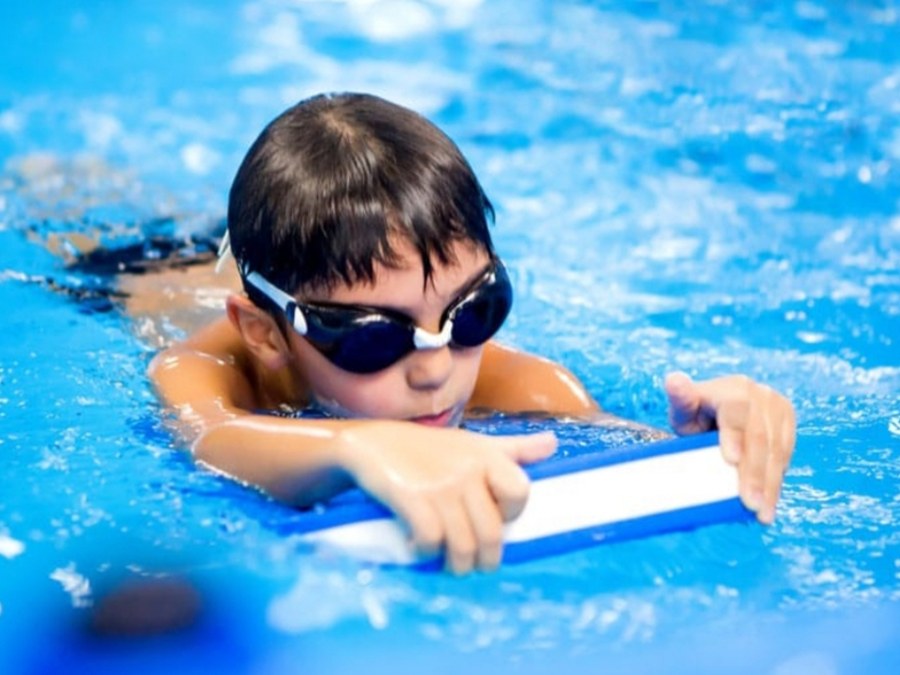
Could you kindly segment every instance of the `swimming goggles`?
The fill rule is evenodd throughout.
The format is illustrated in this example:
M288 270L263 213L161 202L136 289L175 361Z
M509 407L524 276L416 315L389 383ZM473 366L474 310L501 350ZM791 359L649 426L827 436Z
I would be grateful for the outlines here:
M459 294L443 313L440 333L432 333L418 326L406 315L386 309L355 305L299 302L254 271L246 275L245 280L279 307L295 330L336 366L351 373L368 374L385 369L415 350L441 348L448 345L452 348L468 348L484 344L498 331L509 313L512 303L512 288L506 269L496 258L481 275Z

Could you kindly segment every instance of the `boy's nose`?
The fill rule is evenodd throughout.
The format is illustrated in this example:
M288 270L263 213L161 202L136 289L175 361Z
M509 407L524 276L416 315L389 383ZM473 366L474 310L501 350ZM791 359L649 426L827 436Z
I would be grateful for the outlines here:
M418 349L410 355L407 373L407 380L410 387L417 390L436 389L443 385L447 380L452 372L453 358L450 348L446 345L440 348L430 349Z

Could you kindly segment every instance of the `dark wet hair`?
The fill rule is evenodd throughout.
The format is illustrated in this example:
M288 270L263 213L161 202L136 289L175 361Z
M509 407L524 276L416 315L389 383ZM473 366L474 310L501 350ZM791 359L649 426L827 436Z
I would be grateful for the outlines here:
M487 223L493 220L494 211L471 168L456 145L432 123L416 113L374 96L350 93L317 96L298 103L271 122L256 139L240 166L230 192L228 214L229 241L243 277L255 270L291 295L303 289L329 289L341 281L350 284L373 281L375 262L394 268L400 262L394 246L400 240L411 242L420 254L427 284L433 272L433 262L453 264L451 244L460 241L472 242L494 255ZM256 290L245 282L245 289L257 305L268 306Z

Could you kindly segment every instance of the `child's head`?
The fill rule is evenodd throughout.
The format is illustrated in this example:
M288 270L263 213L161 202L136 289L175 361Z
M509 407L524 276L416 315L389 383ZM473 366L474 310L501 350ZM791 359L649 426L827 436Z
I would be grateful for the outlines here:
M427 282L434 262L448 264L454 242L469 241L490 255L494 254L487 224L494 212L472 170L454 143L435 126L414 112L369 94L320 95L300 102L270 123L256 140L241 165L229 194L228 225L231 247L243 276L256 271L276 286L292 294L304 289L330 289L337 283L372 282L375 262L391 267L397 262L397 244L410 242L421 258ZM256 303L266 307L266 301L245 280L245 290Z
M333 411L354 416L403 418L445 424L457 422L475 386L483 344L500 328L511 306L511 287L502 264L496 259L487 226L494 213L472 170L454 143L431 123L415 113L370 95L347 94L309 98L282 114L261 133L241 165L230 194L228 225L231 244L248 296L258 309L271 313L282 328L285 349L251 338L259 354L279 355L263 362L291 365L311 397ZM239 326L241 300L231 301L232 320ZM297 330L283 330L285 320Z

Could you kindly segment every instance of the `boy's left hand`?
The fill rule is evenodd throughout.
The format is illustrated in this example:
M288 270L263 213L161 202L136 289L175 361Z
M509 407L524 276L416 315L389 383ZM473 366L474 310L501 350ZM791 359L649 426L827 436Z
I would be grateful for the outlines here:
M721 449L725 460L737 466L741 498L745 505L757 514L758 520L766 525L773 522L783 477L794 449L796 425L794 409L787 399L770 388L739 374L696 382L682 372L667 375L665 386L670 406L670 420L673 430L680 435L689 435L718 428Z

